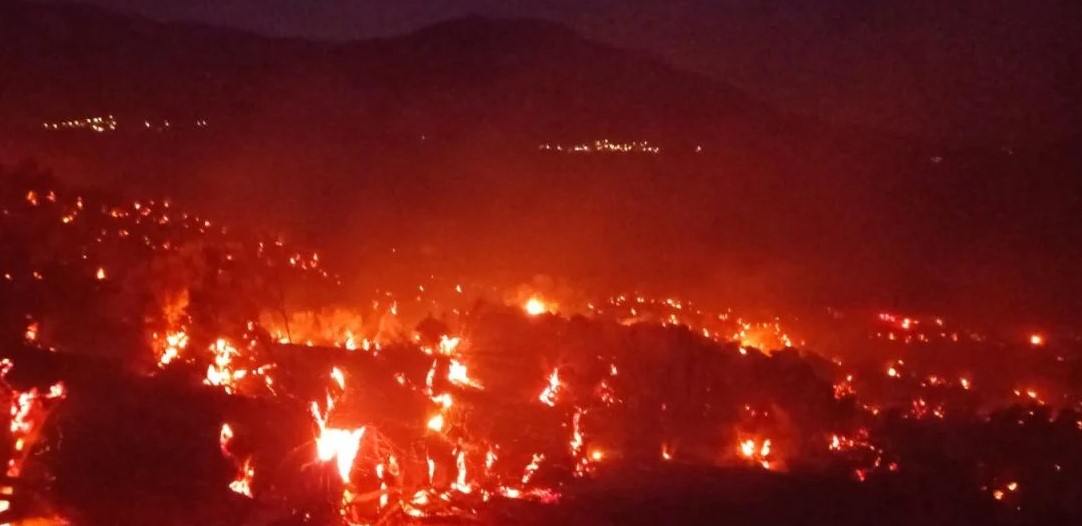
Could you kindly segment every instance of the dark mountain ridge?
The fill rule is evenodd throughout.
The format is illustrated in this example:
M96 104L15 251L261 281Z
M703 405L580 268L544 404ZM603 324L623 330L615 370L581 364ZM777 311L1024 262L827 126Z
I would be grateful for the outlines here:
M1048 299L1051 290L1082 290L1073 268L1082 258L1076 155L1070 148L1003 145L961 150L873 131L840 129L762 105L748 94L637 52L595 43L551 22L473 17L444 23L400 37L339 43L262 37L244 32L189 24L160 23L85 6L36 4L0 1L0 162L29 158L82 185L112 185L139 193L165 193L213 215L281 228L344 253L363 273L383 268L401 269L407 253L415 271L564 275L578 280L617 281L661 289L719 290L739 299L887 303L926 309L943 304L1013 312L1034 308L1071 312L1079 299ZM653 154L565 154L538 152L540 144L575 145L605 138L619 142L647 140L663 149ZM42 129L44 122L113 114L120 123L114 132Z

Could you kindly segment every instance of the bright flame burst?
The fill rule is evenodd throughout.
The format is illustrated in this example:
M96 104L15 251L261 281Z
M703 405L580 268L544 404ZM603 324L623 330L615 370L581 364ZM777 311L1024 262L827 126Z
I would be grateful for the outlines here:
M247 375L247 370L232 370L232 364L233 358L239 355L239 351L226 339L220 338L208 349L214 354L214 363L208 367L204 384L224 387L227 394L235 393L236 383Z
M772 441L769 439L765 439L760 442L755 439L746 439L738 443L738 449L740 456L758 464L765 469L771 469L774 463L771 459L772 449Z
M527 300L523 307L526 313L532 316L537 316L545 313L549 311L548 306L540 299L536 297L532 297Z

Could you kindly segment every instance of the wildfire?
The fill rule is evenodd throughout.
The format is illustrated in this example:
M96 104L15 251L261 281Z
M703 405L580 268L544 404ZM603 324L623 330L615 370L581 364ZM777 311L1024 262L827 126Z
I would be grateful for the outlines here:
M326 401L310 402L315 427L299 446L309 460L336 472L342 483L339 512L348 524L372 523L370 514L375 510L381 514L381 521L397 512L414 518L433 517L447 509L464 510L492 498L525 498L548 501L558 495L553 488L574 482L558 477L586 477L606 466L639 459L638 451L624 451L620 446L625 443L613 415L629 415L647 405L650 412L660 409L666 422L662 441L651 443L647 452L654 460L670 461L675 458L678 444L684 444L679 461L688 463L717 461L717 450L703 452L681 418L701 419L706 413L727 414L728 408L717 408L730 393L715 391L712 399L704 395L698 400L695 391L709 392L719 379L709 370L711 357L734 358L724 367L744 373L750 365L768 372L782 360L802 360L799 356L772 356L754 348L792 347L789 330L783 330L779 319L756 319L740 318L730 310L723 313L705 311L689 301L673 297L653 298L636 292L609 298L608 303L596 297L589 302L576 303L564 297L531 297L522 303L523 296L516 296L506 307L515 312L520 308L529 316L543 316L538 326L557 325L568 320L542 315L555 312L558 304L567 312L579 312L584 304L588 313L585 325L596 323L605 330L632 332L627 326L634 324L652 324L672 333L693 334L695 343L719 352L690 357L662 355L653 363L654 356L624 355L620 345L577 346L577 335L558 333L555 346L548 341L539 342L542 349L558 347L556 355L541 354L524 363L489 361L499 352L498 345L482 346L484 335L471 325L470 312L463 307L463 286L454 283L455 277L432 276L430 282L411 288L407 297L381 289L371 308L382 318L361 323L361 306L324 311L304 311L304 316L273 313L273 309L262 306L252 310L250 317L237 317L221 328L208 329L202 320L206 305L200 304L192 312L202 316L187 316L188 298L165 302L163 316L147 315L148 325L155 327L150 342L161 368L178 361L209 362L203 383L220 387L228 394L238 393L246 376L260 376L271 394L285 400L312 400L308 387L296 388L314 376L322 382ZM980 379L982 372L973 368L953 369L927 363L920 355L903 354L913 363L877 356L871 361L873 374L866 374L863 363L855 359L856 368L844 367L840 357L833 358L834 398L860 409L858 417L872 421L883 411L902 409L905 418L944 418L947 410L962 414L962 408L943 394L960 395L956 390L977 390L970 378ZM845 471L862 480L876 470L898 470L898 464L890 461L892 455L874 443L867 428L876 429L875 441L880 440L878 427L863 421L837 423L837 433L822 434L817 428L814 435L796 438L798 433L809 431L800 424L790 424L786 416L779 417L775 414L791 411L785 401L769 400L769 390L749 394L764 401L761 406L745 406L746 410L757 421L737 424L740 428L770 434L781 427L794 444L817 444L819 449L831 452L831 461L844 462ZM196 229L208 229L211 223L172 212L167 217L155 203L145 201L132 207L101 207L103 215L123 226L100 236L123 240L162 251L173 241L156 239L138 226L141 220L157 227L192 223ZM8 474L18 477L44 419L43 408L48 401L64 397L63 384L58 384L47 393L30 390L11 393L12 460L8 465ZM889 352L896 357L897 345L924 342L931 338L946 342L958 338L941 318L920 318L882 314L868 336L880 328L879 340L894 340ZM499 409L521 410L511 405L525 401L534 410L543 412L547 429L531 427L530 432L551 433L540 450L557 455L551 462L552 469L540 474L546 457L535 449L515 449L531 442L514 439L504 428L494 433L503 414L485 415L493 399L499 399ZM789 457L782 458L778 451L796 456L807 448L801 447L788 450L787 442L756 435L737 434L734 453L730 438L722 445L721 454L725 460L773 470L785 468ZM247 425L238 420L222 425L219 436L221 454L232 462L236 474L228 488L239 494L252 498L256 464L247 447ZM369 389L355 393L362 396L347 396L347 383L357 378L369 378L373 371L387 374L386 383L372 376L371 390L386 389L378 394L404 406L414 398L419 404L402 413L410 416L408 422L388 422L387 414L382 412L363 413L351 406L348 411L336 411L337 402L373 401L373 407L381 400L380 396L369 398ZM61 198L43 191L27 195L27 202L37 205L36 214L55 208L60 212L49 223L53 228L75 231L96 221L90 216L100 207L93 205L79 206L77 226L61 227L62 217L76 218L68 205L52 206L48 204ZM260 255L280 252L273 261L290 272L313 271L318 275L325 275L319 256L291 249L287 251L276 242L259 245ZM112 267L109 274L97 262L120 261L88 250L74 275L79 279L92 284L91 276L126 286L128 276ZM1032 377L1034 388L1019 386L1014 394L1023 402L1068 400L1069 395L1053 383ZM675 371L686 377L693 376L695 388L676 394L682 400L679 404L666 390L672 382L658 384L652 375L659 369L665 374ZM27 315L50 321L48 333L43 335L38 321L30 321L22 335L26 342L38 347L43 339L52 345L57 325L39 312L28 311ZM41 271L3 269L6 280L16 283L29 276L34 276L33 286L48 284L59 272L45 266ZM437 342L432 337L441 333L407 329L418 319L410 317L429 308L445 326ZM189 354L189 331L198 337L222 335L207 348L209 353ZM1001 500L1020 490L1018 482L988 486L996 498ZM471 367L474 373L499 370L501 374L520 374L512 380L471 376ZM309 375L309 367L288 367L308 357L318 360L318 375ZM1019 351L1025 350L1025 334L1011 333L1007 338L1015 343L1007 346ZM257 360L279 356L298 352L296 360L258 364ZM458 303L443 305L434 298L442 292L458 296ZM1028 342L1033 346L1049 345L1045 335L1031 334ZM373 417L372 421L338 422L347 415ZM312 349L279 346L274 343L307 342ZM959 331L967 341L979 341L981 336L969 331ZM886 391L888 395L902 394L902 398L886 402L878 391ZM554 360L567 366L537 370L538 364L552 364ZM0 489L0 510L11 504ZM240 250L225 255L226 262L241 257ZM372 352L338 352L328 347ZM553 410L542 409L534 405L535 392L537 401ZM576 347L586 348L587 352L571 355ZM1051 340L1067 347L1068 338ZM1039 358L1053 358L1040 353L1024 353ZM508 363L512 365L501 370L492 366ZM493 354L469 353L475 348ZM392 437L403 437L402 442L390 443ZM340 366L331 366L326 360L334 359ZM779 409L761 410L775 403ZM672 367L662 361L676 359ZM857 374L862 375L859 384L853 380ZM245 440L236 440L238 429ZM605 432L594 436L595 427ZM272 311L271 322L263 317ZM663 352L668 350L665 345L657 345ZM511 392L500 391L510 384ZM310 437L314 443L314 452L308 442ZM825 393L832 386L824 382ZM703 401L705 407L691 407ZM20 202L24 195L20 192L16 196ZM779 418L786 418L785 422L779 426ZM966 397L975 400L976 392ZM477 424L487 416L490 421ZM524 401L520 389L526 389ZM265 468L258 466L262 477Z
M9 413L10 417L9 430L12 445L8 457L6 475L9 479L9 484L19 478L43 423L53 402L64 399L68 393L63 383L54 383L46 393L41 393L35 387L25 391L17 391L6 384L6 377L14 365L9 359L1 359L0 364L0 387L4 388L9 399ZM3 491L0 495L0 513L11 509L11 500L16 486L3 486Z

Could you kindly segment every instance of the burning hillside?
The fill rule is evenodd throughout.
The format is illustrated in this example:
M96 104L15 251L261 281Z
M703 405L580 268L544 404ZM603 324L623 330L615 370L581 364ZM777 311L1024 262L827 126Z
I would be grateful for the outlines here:
M0 516L8 524L33 519L79 524L191 524L618 523L701 522L722 512L757 520L792 520L808 500L832 499L837 523L857 523L884 502L901 524L980 516L990 523L1077 521L1082 493L1077 341L1066 334L1015 335L962 328L936 316L826 311L821 320L744 316L675 298L656 298L632 292L595 298L538 283L508 291L431 276L409 291L380 290L357 298L316 251L292 247L282 238L232 230L161 199L120 202L64 190L40 175L11 175L4 180L0 226L0 338L5 395L12 409L4 447L9 459ZM657 504L636 516L642 498Z

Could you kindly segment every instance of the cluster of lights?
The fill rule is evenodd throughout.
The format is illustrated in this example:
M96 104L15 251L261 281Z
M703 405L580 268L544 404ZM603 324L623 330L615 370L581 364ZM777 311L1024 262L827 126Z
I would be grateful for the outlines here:
M551 151L567 153L634 153L657 154L661 152L661 148L646 141L615 142L609 139L600 139L590 143L584 143L568 145L547 143L539 145L538 149L541 151Z
M99 133L116 130L118 125L117 121L113 115L107 115L105 116L95 116L69 120L50 122L44 122L43 127L48 130L90 130Z
M114 132L120 128L120 122L113 114L103 116L94 116L67 120L43 122L42 127L47 130L53 131L70 130L85 130L97 133ZM177 126L173 121L166 119L159 120L143 120L141 129L159 132L164 132ZM197 119L191 122L191 126L195 128L207 128L209 122L205 119ZM124 129L137 129L138 125L133 126L129 124ZM182 128L186 123L181 123Z

